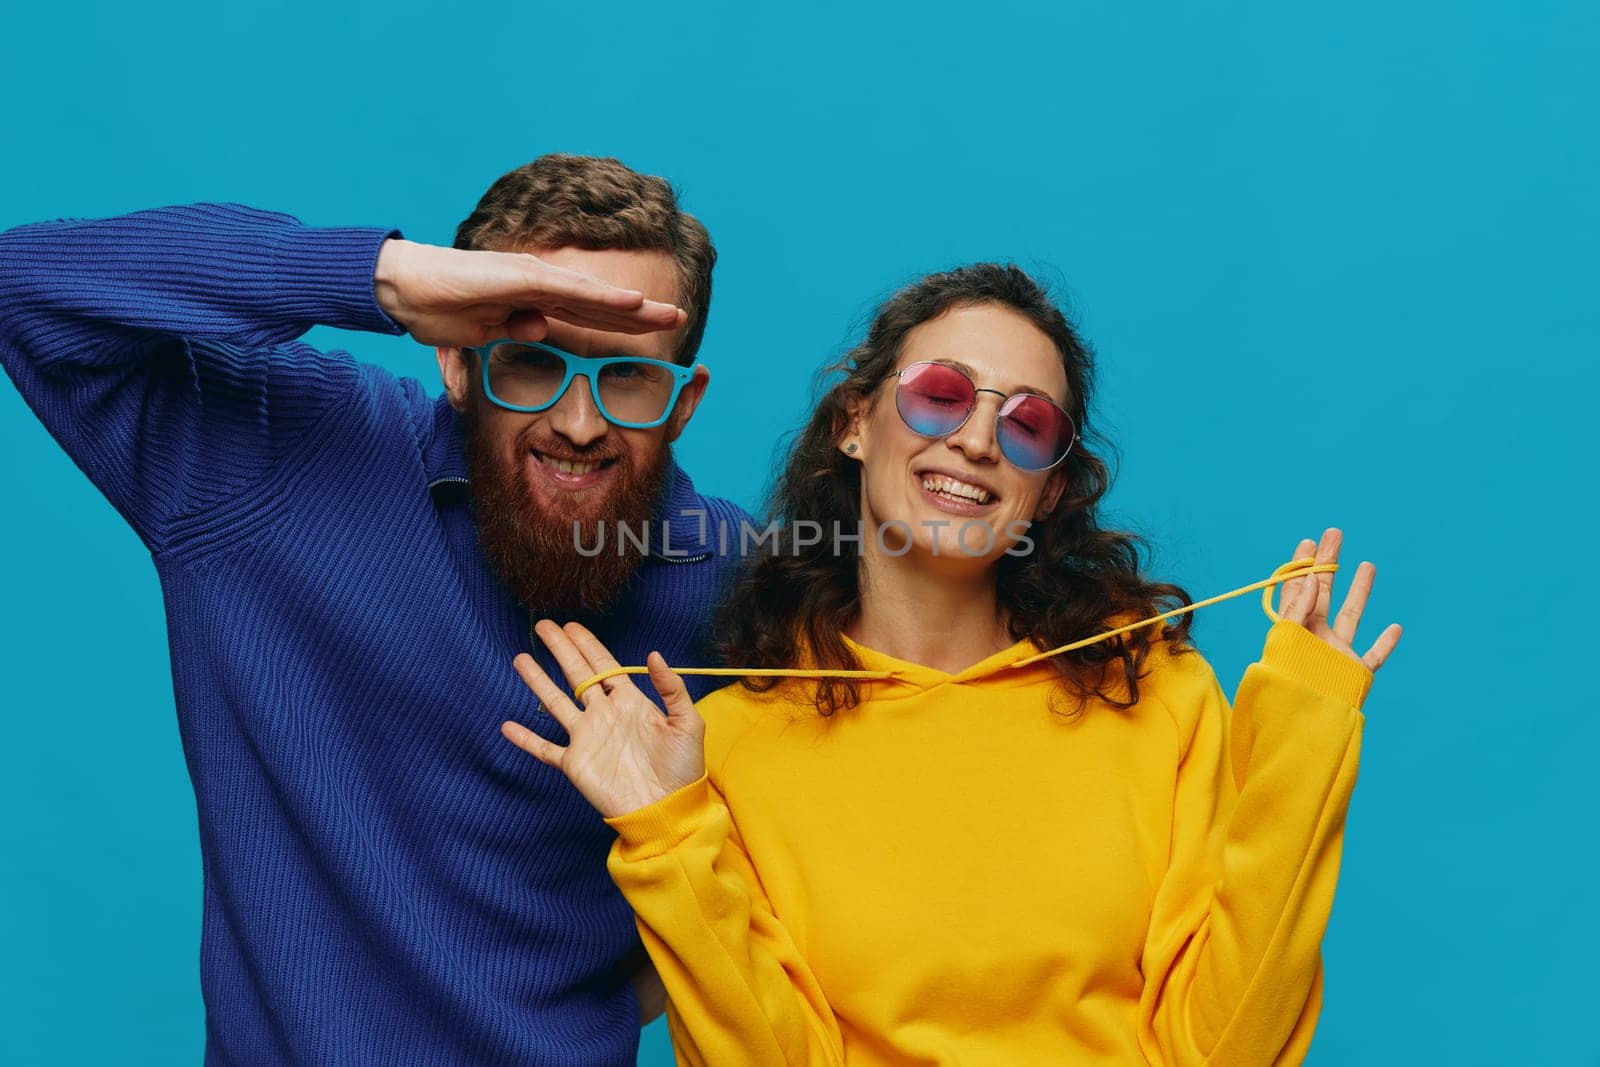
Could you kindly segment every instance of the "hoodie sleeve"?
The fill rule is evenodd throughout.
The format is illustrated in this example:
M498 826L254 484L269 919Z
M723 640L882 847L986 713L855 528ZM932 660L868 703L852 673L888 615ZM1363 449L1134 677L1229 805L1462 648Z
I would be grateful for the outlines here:
M1142 958L1145 985L1140 1004L1140 1042L1152 1064L1224 1064L1234 1067L1301 1062L1307 1052L1322 1001L1321 944L1335 892L1346 812L1356 777L1363 716L1359 709L1373 676L1362 664L1332 648L1298 624L1280 620L1269 632L1262 658L1246 670L1231 713L1215 677L1198 656L1179 656L1175 663L1198 662L1201 666L1177 669L1184 684L1163 694L1181 730L1190 731L1177 769L1169 867L1156 896Z
M376 305L373 277L378 249L395 232L378 229L312 229L287 216L232 205L200 204L97 220L68 220L23 226L0 234L0 362L42 424L154 551L161 549L188 517L220 498L258 486L328 407L357 388L360 370L347 355L320 353L294 340L316 324L389 333L404 332Z
M704 777L648 807L607 821L619 834L608 863L613 878L635 911L641 936L668 993L668 1024L679 1063L705 1067L775 1067L843 1064L841 1033L820 986L769 903L726 806L713 784Z

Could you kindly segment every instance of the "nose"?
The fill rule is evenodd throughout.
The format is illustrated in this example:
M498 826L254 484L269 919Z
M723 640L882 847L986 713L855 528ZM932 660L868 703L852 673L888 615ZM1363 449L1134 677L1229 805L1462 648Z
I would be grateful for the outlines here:
M1004 398L999 396L988 397L986 390L979 390L974 408L962 425L945 438L946 444L960 452L972 462L998 462L1001 456L995 434L996 416Z
M608 432L609 424L601 413L592 396L587 377L575 376L564 394L547 413L550 428L577 448L583 448L604 437Z

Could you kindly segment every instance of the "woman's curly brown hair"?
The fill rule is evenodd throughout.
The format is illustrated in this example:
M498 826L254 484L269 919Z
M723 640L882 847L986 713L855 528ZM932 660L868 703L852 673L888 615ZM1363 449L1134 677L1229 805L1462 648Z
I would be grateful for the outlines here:
M721 610L719 651L725 663L766 667L790 666L807 657L822 668L855 669L861 666L840 635L859 613L858 555L838 552L834 543L796 537L798 520L818 522L824 530L857 529L862 516L860 466L836 447L848 425L851 400L868 401L895 370L905 338L912 329L956 307L998 305L1023 315L1053 342L1061 357L1069 388L1067 409L1082 436L1060 468L1066 486L1054 511L1028 529L1034 551L1024 556L1006 554L997 565L998 604L1007 614L1013 639L1030 639L1043 650L1101 632L1109 621L1147 617L1192 602L1182 587L1148 580L1140 571L1146 543L1137 534L1101 529L1096 509L1111 485L1109 468L1095 451L1111 449L1088 418L1095 373L1093 354L1042 287L1016 266L980 263L924 277L891 297L878 310L863 342L823 373L844 375L824 394L795 441L766 505L766 518L782 528L768 552L748 562ZM1148 627L1053 658L1078 713L1092 697L1126 709L1137 702L1140 671L1153 643L1165 641L1176 651L1188 649L1192 614L1162 628ZM817 681L815 704L823 716L858 705L860 696L855 680L832 678ZM756 692L774 688L777 679L746 677L741 684Z

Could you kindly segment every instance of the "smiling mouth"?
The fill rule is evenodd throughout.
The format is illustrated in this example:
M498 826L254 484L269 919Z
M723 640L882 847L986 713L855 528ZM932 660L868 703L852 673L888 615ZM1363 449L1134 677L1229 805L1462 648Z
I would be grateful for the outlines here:
M983 488L947 475L932 473L924 473L921 477L922 488L936 497L958 503L977 505L987 504L998 498L994 494Z
M575 461L549 455L530 448L529 454L543 468L566 479L581 479L612 466L616 463L617 456L595 461Z

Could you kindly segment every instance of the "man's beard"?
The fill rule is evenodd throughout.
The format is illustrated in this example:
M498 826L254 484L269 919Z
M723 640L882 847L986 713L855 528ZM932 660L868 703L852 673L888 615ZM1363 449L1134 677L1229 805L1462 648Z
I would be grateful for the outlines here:
M518 438L514 456L508 456L483 434L482 424L471 411L463 417L472 498L479 540L495 576L529 609L549 616L590 616L615 602L644 561L645 554L634 549L620 551L617 523L627 523L633 530L650 521L667 477L671 447L664 442L644 466L637 466L631 453L615 445L578 450L563 444L541 449L533 438ZM530 448L576 462L595 462L614 458L617 481L599 514L577 522L569 515L552 514L533 499L524 472ZM577 545L594 546L602 535L604 550L587 556L579 553Z

